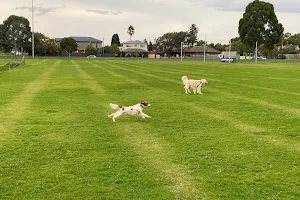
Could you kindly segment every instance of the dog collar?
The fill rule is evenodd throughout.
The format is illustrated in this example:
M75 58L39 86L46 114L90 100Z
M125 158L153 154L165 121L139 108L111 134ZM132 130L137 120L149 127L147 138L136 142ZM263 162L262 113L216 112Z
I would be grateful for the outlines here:
M144 106L142 104L138 104L143 108Z
M199 87L202 83L201 79L200 82L198 86L196 87Z

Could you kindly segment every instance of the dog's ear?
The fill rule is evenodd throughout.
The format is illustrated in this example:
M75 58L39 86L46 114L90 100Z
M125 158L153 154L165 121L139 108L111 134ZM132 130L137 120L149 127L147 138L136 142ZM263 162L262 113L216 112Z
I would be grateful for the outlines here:
M141 103L145 102L143 101L145 100L141 100Z

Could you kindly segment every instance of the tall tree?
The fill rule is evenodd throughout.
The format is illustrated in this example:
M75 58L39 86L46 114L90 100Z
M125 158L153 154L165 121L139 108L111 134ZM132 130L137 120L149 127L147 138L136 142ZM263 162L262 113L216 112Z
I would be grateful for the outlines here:
M173 49L180 49L181 45L181 42L186 41L188 37L188 33L183 31L179 32L169 32L160 37L155 39L155 47L158 49L165 51L169 54L171 53Z
M254 0L254 1L248 4L246 8L245 12L239 22L239 34L241 39L244 44L248 46L252 50L254 50L256 41L260 44L264 44L265 48L269 49L273 49L275 44L279 42L283 33L284 29L281 23L279 23L275 13L273 5L270 3L258 0Z
M0 42L4 49L9 52L9 51L14 50L16 54L16 52L21 50L23 54L23 49L30 45L31 33L31 28L30 28L28 19L19 16L11 15L0 26Z
M135 32L135 30L133 26L131 24L128 28L127 32L130 36L130 41L132 36Z
M118 34L114 34L112 37L111 43L111 47L113 44L117 44L115 45L120 46L120 40Z
M67 37L69 38L62 38L61 43L60 41L60 46L63 51L65 51L69 53L69 57L70 57L70 53L75 52L77 50L78 46L78 45L75 39L71 37Z
M142 41L148 45L148 43L147 39L145 39Z
M148 46L148 51L153 51L153 45L151 41L151 39Z
M54 40L48 37L41 33L37 32L35 34L34 32L35 48L35 53L38 54L42 55L42 54L46 56L48 52L49 53L52 53L57 51L57 46Z
M189 29L188 32L188 38L187 42L192 44L193 46L197 41L197 37L199 29L198 28L196 25L197 24L192 24Z

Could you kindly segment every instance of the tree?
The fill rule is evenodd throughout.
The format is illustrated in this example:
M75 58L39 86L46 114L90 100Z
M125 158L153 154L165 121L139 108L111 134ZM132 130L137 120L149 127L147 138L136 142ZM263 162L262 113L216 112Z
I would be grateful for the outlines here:
M101 48L100 47L99 51L102 55L103 51L105 53L110 53L111 49L111 47L109 46L105 46Z
M117 45L115 44L113 44L110 48L110 53L117 55L121 54L120 53L120 51Z
M201 40L197 42L197 46L203 46L205 43L205 41Z
M218 43L214 45L214 48L219 51L221 52L226 50L226 46L228 45L223 44L223 45L220 43Z
M20 50L23 53L24 48L30 46L31 32L31 28L30 28L28 19L19 16L11 15L0 26L0 43L3 48L8 52L9 52L14 49L15 53Z
M145 39L142 41L148 45L148 43L147 39Z
M239 41L234 41L236 42L232 43L231 48L232 51L237 51L237 54L242 55L243 55L243 54L245 50L245 46L242 42L241 40L237 40Z
M153 51L153 45L151 41L150 40L148 47L148 51Z
M38 54L42 55L42 54L46 56L47 54L48 53L52 53L57 52L57 48L58 48L55 42L55 40L48 37L41 33L37 32L35 34L34 32L35 49L35 53ZM32 48L29 49L31 50ZM30 52L32 51L28 51Z
M127 32L130 36L130 41L132 36L135 32L135 31L134 27L130 25L128 28Z
M120 44L120 40L118 34L114 34L112 37L111 43L111 47L114 43L115 44L118 46L122 46Z
M60 41L60 46L62 50L67 52L69 53L69 57L70 57L70 53L74 52L76 51L78 47L77 43L75 39L71 37L67 37L69 38L62 38L61 43Z
M298 45L299 47L300 43L300 33L293 35L288 38L288 40L289 44L296 45Z
M197 41L197 37L199 28L198 30L198 27L194 24L192 24L189 29L188 32L188 37L187 41L190 45L190 42L193 46Z
M86 49L87 50L87 54L90 55L97 55L98 53L98 49L92 46L93 45L88 45Z
M270 3L258 0L255 0L247 5L245 12L239 22L239 34L242 42L252 50L254 50L256 41L260 44L264 44L265 48L270 49L270 50L274 48L274 44L277 44L281 38L284 30L282 24L278 22L274 9L273 5Z
M210 46L208 47L215 48L215 44L213 43L211 43L207 45Z
M159 49L165 51L169 54L171 54L172 50L175 49L180 49L181 47L181 42L182 42L186 41L188 37L188 33L183 31L179 32L169 32L160 37L155 39L155 43L156 49Z

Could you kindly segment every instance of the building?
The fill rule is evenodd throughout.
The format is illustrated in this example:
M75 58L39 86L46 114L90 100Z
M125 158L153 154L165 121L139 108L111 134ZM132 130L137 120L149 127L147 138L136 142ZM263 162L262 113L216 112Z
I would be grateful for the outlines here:
M103 41L96 39L92 37L78 37L70 36L76 41L78 45L78 49L77 49L76 53L85 53L87 48L87 46L91 45L92 46L95 48L102 48L103 42ZM55 41L58 45L62 39L63 38L55 38Z
M205 53L207 58L217 58L217 57L221 52L209 46L206 46L206 48L203 47L205 46L196 46L192 47L188 47L183 50L183 51L186 57L187 56L194 57L198 57L203 58L204 56L204 49L205 49Z
M120 48L119 48L122 53L127 57L128 56L132 56L137 53L142 57L146 56L148 52L148 47L146 42L137 40L133 41L131 41L133 40L122 43Z

